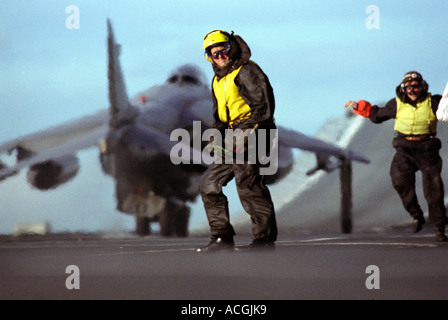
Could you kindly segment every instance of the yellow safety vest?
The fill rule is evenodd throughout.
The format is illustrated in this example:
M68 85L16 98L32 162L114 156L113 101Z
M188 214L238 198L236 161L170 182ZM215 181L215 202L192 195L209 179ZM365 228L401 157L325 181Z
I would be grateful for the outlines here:
M235 79L242 67L241 65L240 67L229 73L218 81L217 77L215 75L213 82L213 90L218 106L218 115L220 120L225 123L229 123L230 126L236 121L249 118L251 114L251 109L250 107L239 94L238 88L235 83ZM227 119L229 115L230 119Z
M407 135L415 135L436 134L437 126L437 120L431 106L431 94L429 93L424 101L419 102L415 107L410 104L402 102L399 98L396 98L397 110L394 130Z

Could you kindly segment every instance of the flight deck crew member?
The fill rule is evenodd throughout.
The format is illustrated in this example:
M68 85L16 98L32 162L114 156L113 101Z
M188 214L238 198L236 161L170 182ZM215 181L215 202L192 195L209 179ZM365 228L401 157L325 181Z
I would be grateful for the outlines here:
M213 123L212 128L219 130L225 138L226 129L239 129L253 131L263 129L275 129L274 114L275 103L273 91L268 78L257 64L250 60L251 54L250 48L240 36L221 30L214 30L205 35L203 44L206 59L211 62L214 74L212 85L213 99ZM235 178L238 195L245 211L251 216L253 240L249 249L274 249L277 236L277 227L274 208L270 193L260 172L260 166L257 162L253 163L245 160L244 163L219 163L215 162L207 169L200 185L200 192L210 227L212 240L206 247L197 249L197 252L208 252L224 250L235 250L234 239L235 232L229 220L229 214L228 201L222 189L229 181Z
M415 188L415 174L419 169L422 173L422 180L424 195L428 205L430 222L434 225L436 241L447 241L445 234L445 226L447 222L446 211L444 203L444 187L441 176L442 160L439 154L441 142L436 136L437 121L436 114L441 95L433 95L428 92L428 85L419 72L411 71L404 75L401 83L396 88L396 98L390 100L385 107L372 106L369 102L362 100L356 102L348 101L344 107L352 106L355 113L369 118L374 123L380 123L395 117L393 146L396 152L391 164L390 171L393 186L399 195L406 210L412 217L412 229L414 233L421 230L425 220L417 199Z

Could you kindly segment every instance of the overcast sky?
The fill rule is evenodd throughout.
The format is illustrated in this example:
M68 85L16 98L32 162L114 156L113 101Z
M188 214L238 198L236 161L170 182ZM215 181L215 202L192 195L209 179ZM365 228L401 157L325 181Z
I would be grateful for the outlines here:
M276 97L276 119L278 124L312 135L329 118L343 116L345 101L362 99L383 103L395 95L395 87L407 71L416 70L422 73L433 93L442 93L448 79L447 0L405 0L369 1L359 0L267 1L228 0L223 2L192 0L137 1L47 0L0 0L0 143L107 107L106 50L106 19L111 18L118 42L122 44L122 64L129 95L163 81L178 64L194 63L201 67L211 82L212 72L209 64L203 57L202 40L205 33L217 28L234 31L245 39L252 51L252 59L259 64L270 78ZM81 155L82 171L78 177L60 190L44 193L31 189L24 180L24 173L0 184L0 233L11 232L16 222L49 220L56 229L99 229L103 226L109 227L130 225L125 216L114 211L113 182L101 174L96 151L90 150ZM69 28L74 12L65 12L71 4L79 10L79 28ZM79 214L79 198L83 199L83 215ZM201 210L193 215L206 215Z

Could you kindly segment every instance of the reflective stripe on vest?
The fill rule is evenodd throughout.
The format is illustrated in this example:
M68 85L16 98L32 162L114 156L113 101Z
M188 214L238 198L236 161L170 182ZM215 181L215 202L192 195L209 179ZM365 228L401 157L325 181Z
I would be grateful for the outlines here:
M232 125L235 121L249 118L251 111L250 107L243 99L238 92L238 88L235 83L235 79L242 67L242 66L218 80L216 76L214 77L213 84L213 89L218 105L218 114L221 121ZM229 114L230 121L227 119Z
M397 110L394 130L407 135L415 135L436 134L437 126L437 120L431 107L431 95L429 92L427 98L423 101L418 103L415 107L410 104L402 102L399 98L396 98Z

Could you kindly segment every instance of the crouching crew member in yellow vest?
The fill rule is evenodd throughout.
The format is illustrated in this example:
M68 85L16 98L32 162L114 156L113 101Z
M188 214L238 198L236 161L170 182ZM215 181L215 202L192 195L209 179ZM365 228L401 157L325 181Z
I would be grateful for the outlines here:
M273 91L268 78L257 64L250 60L251 54L249 47L240 36L221 30L213 30L205 36L203 44L206 59L211 62L215 75L212 82L213 102L213 127L221 132L224 138L227 129L235 129L249 130L256 133L256 129L275 129L274 113L275 103ZM200 192L209 223L212 239L208 246L197 249L197 252L208 252L222 250L234 250L234 230L230 222L229 215L228 201L222 189L230 180L235 179L238 194L243 207L251 217L253 238L252 244L247 248L254 249L271 250L275 248L275 242L277 238L277 227L274 208L270 193L260 172L260 164L244 161L244 163L213 163L207 170L200 184Z
M374 123L381 123L395 117L393 146L396 150L390 169L390 174L394 188L398 193L406 210L412 216L412 232L419 232L425 222L422 210L418 202L415 187L415 174L419 169L422 173L422 179L424 195L428 205L430 222L434 225L437 242L447 241L445 234L445 226L447 222L446 211L444 203L444 186L441 178L442 160L439 154L442 142L436 137L437 123L436 113L441 97L440 95L432 95L428 91L428 85L419 72L411 71L404 75L401 84L396 87L396 97L388 102L385 107L372 106L369 102L362 100L357 102L348 101L344 107L352 106L354 112L368 118Z

